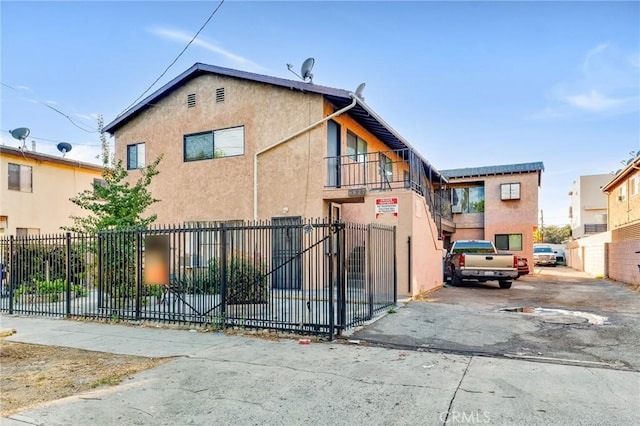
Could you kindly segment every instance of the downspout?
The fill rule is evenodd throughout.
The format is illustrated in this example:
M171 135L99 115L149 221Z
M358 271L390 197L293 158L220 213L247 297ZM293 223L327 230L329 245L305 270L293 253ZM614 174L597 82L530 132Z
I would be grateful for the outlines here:
M358 98L354 93L349 93L353 100L351 104L310 125L299 131L261 150L257 151L254 155L254 177L253 200L253 205L254 221L258 221L258 156L272 149L289 141L302 134L327 121L337 116L342 114L356 106Z

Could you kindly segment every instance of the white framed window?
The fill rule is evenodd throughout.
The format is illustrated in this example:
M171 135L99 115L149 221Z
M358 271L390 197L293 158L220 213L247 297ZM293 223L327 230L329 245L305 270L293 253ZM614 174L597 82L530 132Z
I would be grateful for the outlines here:
M145 143L138 143L134 144L127 145L127 170L141 169L145 167L146 163L145 158L146 154Z
M619 188L618 199L619 202L623 202L627 200L627 182L625 182L621 184Z
M640 175L638 175L636 174L632 179L632 183L631 196L637 196L640 191Z
M32 179L32 167L18 164L8 163L8 189L17 191L26 192L33 192Z
M521 183L507 183L505 184L501 184L501 200L517 200L521 198Z
M244 155L244 126L235 127L186 135L184 137L184 162Z

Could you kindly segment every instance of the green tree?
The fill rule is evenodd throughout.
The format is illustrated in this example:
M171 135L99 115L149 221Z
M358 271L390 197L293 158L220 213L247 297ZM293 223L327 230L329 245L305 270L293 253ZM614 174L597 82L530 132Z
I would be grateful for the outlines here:
M100 184L94 183L92 189L83 191L69 200L90 213L88 216L71 216L74 224L68 227L63 227L64 230L81 233L95 233L103 230L114 229L138 229L145 228L156 220L157 215L143 216L148 207L159 201L153 197L149 189L152 179L159 173L158 166L162 159L162 155L150 164L142 169L140 178L132 185L127 178L129 174L122 164L121 160L114 160L110 154L106 136L103 130L104 125L102 116L98 116L98 122L102 151L101 157L104 168L102 174L104 182Z
M562 226L551 225L545 226L544 230L538 229L534 235L534 242L539 243L560 244L570 239L571 235L571 228L569 224Z

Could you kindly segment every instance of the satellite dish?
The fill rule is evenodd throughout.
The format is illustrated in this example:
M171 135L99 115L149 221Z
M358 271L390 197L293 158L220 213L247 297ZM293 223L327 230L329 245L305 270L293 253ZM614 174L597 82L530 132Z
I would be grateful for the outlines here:
M313 75L311 72L313 68L315 62L314 58L310 57L304 61L301 67L301 74L303 81L307 81L308 78L311 84L312 82Z
M365 101L364 100L364 96L363 98L362 93L366 85L366 83L362 82L357 88L355 92L355 96L361 100Z
M10 130L10 132L13 138L23 141L29 136L30 132L31 131L27 128L16 128L18 129Z
M57 148L61 153L62 151L63 157L64 157L67 152L71 151L72 147L73 146L69 143L65 142L60 142L62 143L57 144Z

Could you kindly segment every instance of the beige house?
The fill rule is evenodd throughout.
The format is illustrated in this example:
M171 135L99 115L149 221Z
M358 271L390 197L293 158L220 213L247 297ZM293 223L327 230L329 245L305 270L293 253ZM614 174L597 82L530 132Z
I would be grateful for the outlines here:
M138 170L162 154L164 158L150 189L159 201L149 211L158 214L158 224L188 224L218 221L300 221L304 218L329 218L364 223L377 223L396 226L398 294L411 295L441 287L442 223L436 188L446 186L446 179L365 103L360 93L197 63L104 128L115 137L116 158L124 160L132 179L138 178Z
M70 215L81 215L85 212L68 200L80 192L91 188L94 182L101 179L102 168L98 166L18 148L0 146L0 175L4 178L0 188L0 236L7 235L19 236L57 233L61 232L61 227L73 225Z
M447 178L452 189L452 209L455 234L445 231L445 247L455 240L470 239L483 239L493 241L499 251L507 251L527 259L531 264L533 257L533 235L538 225L538 191L544 166L542 162L444 170L440 171Z
M608 224L611 234L611 242L605 247L605 275L614 280L634 284L640 284L640 243L640 155L628 161L626 167L619 171L601 190L607 195L608 207Z

